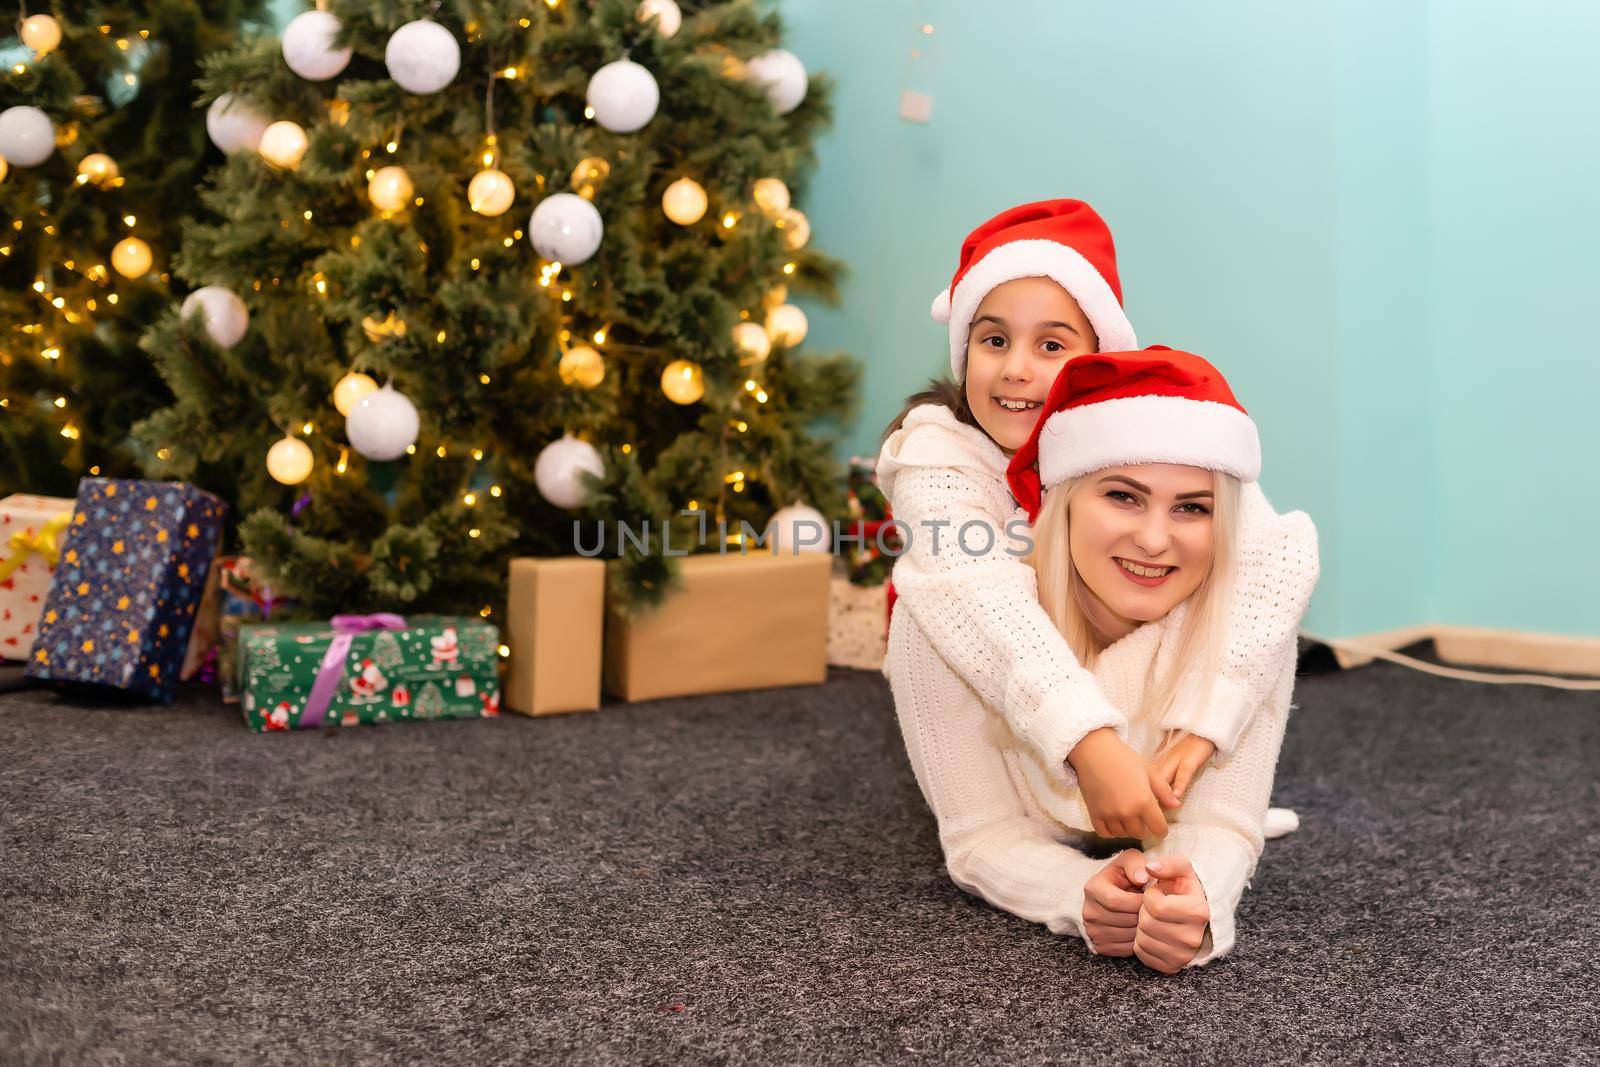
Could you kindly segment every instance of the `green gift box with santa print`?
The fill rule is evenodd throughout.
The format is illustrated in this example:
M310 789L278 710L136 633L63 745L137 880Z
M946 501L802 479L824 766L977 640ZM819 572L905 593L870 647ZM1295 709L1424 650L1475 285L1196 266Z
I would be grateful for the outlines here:
M487 717L500 714L499 637L496 627L473 617L415 616L408 620L392 614L336 616L327 622L250 624L240 628L237 679L246 724L257 732L426 719Z

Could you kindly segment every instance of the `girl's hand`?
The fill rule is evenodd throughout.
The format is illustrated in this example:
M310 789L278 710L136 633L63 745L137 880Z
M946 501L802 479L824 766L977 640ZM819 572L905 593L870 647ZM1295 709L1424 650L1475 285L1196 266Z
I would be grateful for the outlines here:
M1134 953L1146 966L1165 974L1175 974L1195 957L1203 943L1210 916L1209 902L1188 858L1180 855L1164 855L1147 859L1145 866L1154 881L1144 890L1134 941Z
M1093 953L1106 956L1125 957L1133 956L1144 886L1152 881L1145 868L1145 855L1135 848L1121 852L1085 883L1083 915L1085 937Z
M1096 833L1105 838L1160 838L1166 835L1168 828L1144 760L1107 726L1089 732L1070 753L1068 759L1077 775L1081 792Z
M1190 734L1166 750L1150 762L1147 771L1153 788L1165 808L1174 809L1180 805L1183 795L1197 773L1215 753L1216 747L1210 740Z

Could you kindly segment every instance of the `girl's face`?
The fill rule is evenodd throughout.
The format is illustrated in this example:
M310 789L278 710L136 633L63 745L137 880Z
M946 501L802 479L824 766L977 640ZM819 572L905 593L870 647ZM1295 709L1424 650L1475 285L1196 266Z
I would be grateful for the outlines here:
M1068 505L1068 534L1072 563L1091 594L1090 613L1098 627L1119 637L1143 623L1158 620L1193 594L1210 571L1214 555L1212 517L1215 475L1204 468L1170 464L1142 464L1108 468L1085 476L1076 487Z
M969 331L965 387L968 404L981 426L1008 456L1026 443L1037 419L1037 414L1065 360L1099 350L1097 337L1076 300L1051 278L1031 277L1007 281L991 290L976 311Z

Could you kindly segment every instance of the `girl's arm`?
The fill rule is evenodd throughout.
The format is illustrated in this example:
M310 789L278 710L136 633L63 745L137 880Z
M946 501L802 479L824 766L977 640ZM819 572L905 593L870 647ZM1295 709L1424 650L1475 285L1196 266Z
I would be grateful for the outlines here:
M898 610L908 610L939 654L985 703L999 711L1019 741L1034 750L1044 766L1070 784L1076 779L1066 757L1091 730L1109 726L1125 741L1128 729L1124 716L1106 700L1092 674L1083 668L1039 603L1034 570L1016 553L1029 547L995 526L993 493L1006 494L1002 486L985 486L982 475L957 466L907 466L896 472L889 504L910 545L893 568ZM965 541L972 554L959 541L964 525L971 523ZM983 552L990 533L993 547ZM1027 535L1024 521L1016 529Z
M1219 761L1234 751L1248 726L1252 711L1271 699L1277 678L1278 657L1285 642L1294 640L1319 574L1317 534L1313 523L1303 511L1277 515L1256 481L1241 486L1241 517L1238 567L1227 619L1227 639L1221 673L1213 680L1210 695L1204 704L1179 698L1163 719L1162 726L1168 730L1184 729L1215 744Z

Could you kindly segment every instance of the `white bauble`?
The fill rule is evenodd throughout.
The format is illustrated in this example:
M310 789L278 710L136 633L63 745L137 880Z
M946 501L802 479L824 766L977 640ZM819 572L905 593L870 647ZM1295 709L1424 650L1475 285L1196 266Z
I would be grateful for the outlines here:
M557 507L571 509L583 506L588 501L588 490L582 478L584 471L603 477L605 472L602 457L591 444L570 435L566 435L545 447L538 455L535 468L536 486L543 497Z
M352 447L366 458L377 461L393 460L404 454L407 448L415 443L420 427L418 412L409 399L390 385L385 386L364 396L356 404L346 420L346 433Z
M803 310L794 305L785 303L769 311L766 320L766 330L773 343L787 347L797 346L803 341L808 331L808 320Z
M312 9L293 18L282 34L281 47L285 62L297 75L308 80L321 81L334 77L344 70L352 57L352 48L335 49L332 43L341 30L340 19L328 12Z
M449 30L433 20L421 19L403 25L390 36L385 49L385 63L391 78L405 90L417 94L429 94L439 91L451 83L459 71L461 58L459 44Z
M595 121L612 132L627 133L637 131L649 123L657 112L660 98L659 87L653 75L645 67L624 58L605 65L590 78L587 91L587 102L594 112Z
M791 193L786 184L779 179L770 177L757 180L752 189L753 197L760 210L770 217L776 217L791 207Z
M313 454L306 443L294 437L285 437L272 445L267 453L266 464L269 474L277 481L286 485L294 485L304 481L309 476L314 464Z
M244 151L256 151L270 120L264 115L230 93L224 93L213 101L206 111L206 127L209 137L218 148L229 154Z
M48 116L41 109L28 105L17 105L0 112L0 152L13 167L33 167L43 162L53 153L55 146L55 130Z
M220 286L208 285L194 291L182 302L179 315L186 320L198 307L207 334L213 342L224 349L231 348L243 338L248 326L249 315L243 300L232 291Z
M831 529L822 513L798 501L775 512L767 524L766 533L771 550L775 553L792 554L803 552L826 554L831 551Z
M804 99L807 89L807 74L803 64L792 52L776 48L754 58L746 66L746 75L762 86L778 114L785 114L795 109Z
M603 234L603 222L598 211L591 202L573 193L557 193L546 198L537 205L530 218L527 235L541 257L568 265L584 263L598 250Z
M809 241L811 230L808 218L798 209L790 208L781 213L779 220L783 225L785 244L792 250L798 250L804 247Z
M732 330L732 338L736 346L749 362L765 360L770 353L772 343L767 331L761 324L745 321L735 325Z
M663 37L670 38L676 34L681 26L682 20L681 10L675 0L641 0L636 12L636 16L640 22L647 22L655 18L657 28Z

